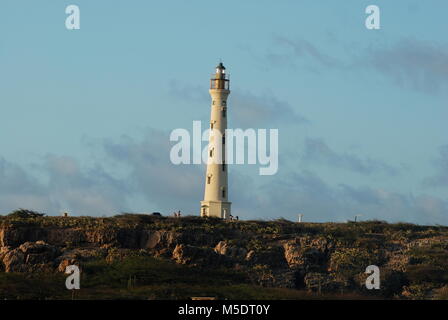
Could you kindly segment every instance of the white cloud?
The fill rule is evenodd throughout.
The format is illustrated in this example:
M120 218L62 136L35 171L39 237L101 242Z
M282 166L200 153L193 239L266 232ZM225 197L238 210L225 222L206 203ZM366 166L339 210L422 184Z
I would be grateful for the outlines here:
M302 157L303 160L310 163L322 163L330 166L344 169L367 175L382 173L393 176L399 174L399 169L380 160L369 158L362 158L354 154L344 153L339 153L331 149L324 140L317 138L305 138L305 148Z

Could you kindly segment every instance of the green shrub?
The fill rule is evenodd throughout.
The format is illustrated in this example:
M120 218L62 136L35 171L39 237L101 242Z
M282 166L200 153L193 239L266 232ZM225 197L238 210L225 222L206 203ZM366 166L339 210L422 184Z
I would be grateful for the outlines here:
M351 278L355 275L365 271L366 267L373 264L376 265L381 265L380 256L379 252L371 252L365 249L361 248L341 248L332 253L330 259L330 270L336 274L343 277L347 278Z
M8 214L8 217L15 218L20 218L24 219L31 218L43 217L45 215L44 213L40 213L32 210L24 209L18 209Z

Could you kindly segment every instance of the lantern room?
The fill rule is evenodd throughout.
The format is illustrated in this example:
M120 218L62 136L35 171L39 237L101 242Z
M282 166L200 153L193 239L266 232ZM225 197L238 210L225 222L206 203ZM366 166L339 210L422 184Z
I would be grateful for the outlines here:
M229 77L227 73L226 75L226 69L222 63L219 63L214 74L213 73L210 82L210 89L227 90L229 90Z

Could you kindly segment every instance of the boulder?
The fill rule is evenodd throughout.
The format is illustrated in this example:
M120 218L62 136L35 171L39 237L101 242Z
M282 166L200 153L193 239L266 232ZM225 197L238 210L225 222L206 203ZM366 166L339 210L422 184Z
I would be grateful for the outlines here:
M43 241L38 241L34 242L26 242L15 249L3 249L2 260L5 268L5 272L32 272L36 271L38 272L51 271L53 267L55 258L60 254L59 250L55 246L49 245Z
M157 251L164 249L174 249L178 242L179 236L177 233L168 231L156 231L148 230L144 232L142 237L140 247L146 249Z
M225 256L217 254L213 249L209 248L204 248L182 244L178 244L173 251L172 258L176 263L181 264L186 264L203 267L205 268L209 267L227 265L229 261Z
M216 253L227 256L233 259L239 260L243 260L246 256L248 251L244 248L235 246L230 246L227 241L221 241L215 246L214 250Z
M8 251L3 257L3 263L5 268L5 272L26 272L24 264L25 256L21 250L17 249L15 249Z

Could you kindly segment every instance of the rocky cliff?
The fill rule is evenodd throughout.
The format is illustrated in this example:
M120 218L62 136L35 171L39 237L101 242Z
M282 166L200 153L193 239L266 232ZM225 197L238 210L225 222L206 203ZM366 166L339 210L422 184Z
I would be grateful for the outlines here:
M193 217L174 218L129 214L107 218L73 217L0 217L0 271L7 273L64 273L66 265L77 264L82 268L84 264L94 260L103 260L111 263L131 255L142 254L203 270L214 268L225 268L246 274L254 284L266 287L286 288L316 292L356 292L388 298L423 298L444 297L448 282L448 228L399 224L389 224L377 221L352 223L295 223L285 220L267 221L226 221ZM365 268L370 265L377 265L381 272L381 289L373 292L365 288Z

